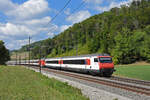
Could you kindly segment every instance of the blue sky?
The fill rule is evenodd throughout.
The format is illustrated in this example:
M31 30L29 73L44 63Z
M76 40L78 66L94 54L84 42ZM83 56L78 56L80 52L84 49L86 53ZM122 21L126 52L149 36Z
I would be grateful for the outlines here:
M28 38L29 34L32 38L32 42L33 42L45 39L50 38L62 32L66 29L74 24L82 21L96 14L99 14L105 11L107 11L114 7L120 7L120 5L126 4L126 5L132 2L132 0L72 0L69 4L60 15L57 16L55 20L50 23L49 23L53 17L57 14L59 10L63 8L65 4L68 0L0 0L0 40L4 41L7 48L11 50L18 49L22 46L28 43ZM74 9L79 6L82 1L86 2L81 6L82 7L72 14L73 9Z

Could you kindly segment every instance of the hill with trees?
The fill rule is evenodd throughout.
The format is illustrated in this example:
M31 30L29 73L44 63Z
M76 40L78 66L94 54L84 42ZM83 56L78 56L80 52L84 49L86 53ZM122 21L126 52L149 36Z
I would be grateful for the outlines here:
M34 43L34 46L32 43L32 55L35 59L39 57L39 50L43 51L42 52L43 58L45 54L47 57L66 56L76 55L76 48L78 51L78 55L82 54L101 53L107 53L114 57L113 58L115 63L125 64L132 63L136 61L150 61L150 0L142 0L140 1L133 1L129 6L123 5L119 8L113 8L109 11L93 16L87 19L80 23L74 24L74 25L58 35L52 38L51 38L41 41ZM27 49L27 46L22 47Z
M0 65L4 65L6 61L7 62L9 60L10 60L9 50L4 46L4 42L0 40Z

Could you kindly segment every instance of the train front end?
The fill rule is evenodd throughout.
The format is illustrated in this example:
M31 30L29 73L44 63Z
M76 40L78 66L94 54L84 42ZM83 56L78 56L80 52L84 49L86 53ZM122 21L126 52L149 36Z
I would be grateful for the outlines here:
M99 63L100 75L103 76L111 76L115 70L114 69L114 64L112 60L112 57L110 56L99 56L98 59L99 59Z

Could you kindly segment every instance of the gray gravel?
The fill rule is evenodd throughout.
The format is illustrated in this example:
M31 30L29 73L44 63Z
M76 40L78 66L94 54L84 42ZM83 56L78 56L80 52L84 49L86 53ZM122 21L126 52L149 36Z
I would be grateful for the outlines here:
M54 78L61 81L66 82L70 85L77 88L81 89L82 93L89 98L91 99L89 100L150 100L150 97L148 96L143 95L134 93L132 92L120 89L108 86L96 84L96 83L89 82L82 80L77 79L65 76L56 74L51 72L43 71L42 70L42 74L48 76L50 78ZM37 72L39 72L39 70L31 68L29 68Z

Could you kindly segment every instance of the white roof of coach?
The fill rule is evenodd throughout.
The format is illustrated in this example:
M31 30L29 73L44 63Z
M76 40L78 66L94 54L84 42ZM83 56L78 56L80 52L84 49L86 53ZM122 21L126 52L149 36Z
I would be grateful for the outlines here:
M101 56L111 56L108 54L86 54L88 55L84 55L72 56L60 57L52 58L48 58L45 60L54 60L66 58L75 58L84 57L88 57Z

